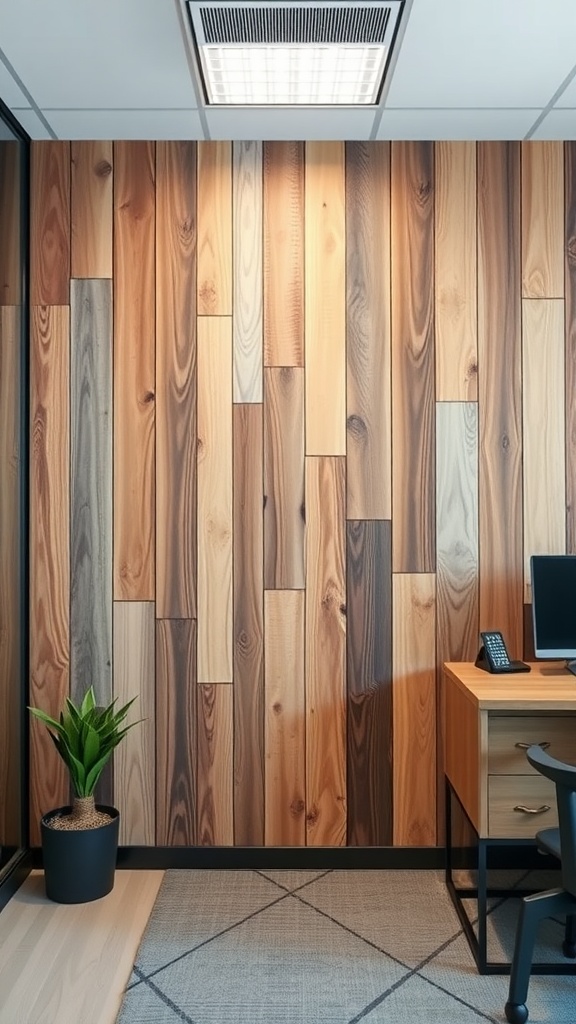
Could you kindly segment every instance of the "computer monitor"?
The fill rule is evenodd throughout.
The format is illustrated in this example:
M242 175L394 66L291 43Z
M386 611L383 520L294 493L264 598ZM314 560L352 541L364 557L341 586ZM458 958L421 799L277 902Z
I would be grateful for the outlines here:
M532 595L532 611L535 658L550 659L564 658L569 671L576 675L576 555L532 555L530 560Z

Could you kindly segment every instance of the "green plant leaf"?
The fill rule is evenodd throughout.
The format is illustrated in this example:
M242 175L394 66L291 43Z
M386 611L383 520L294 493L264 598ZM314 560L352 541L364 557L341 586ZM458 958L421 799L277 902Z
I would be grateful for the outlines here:
M86 692L80 707L79 712L80 716L84 719L86 719L87 715L94 709L96 704L93 686L91 686Z
M103 770L110 758L112 750L103 755L100 759L90 770L86 778L85 788L87 797L92 794Z

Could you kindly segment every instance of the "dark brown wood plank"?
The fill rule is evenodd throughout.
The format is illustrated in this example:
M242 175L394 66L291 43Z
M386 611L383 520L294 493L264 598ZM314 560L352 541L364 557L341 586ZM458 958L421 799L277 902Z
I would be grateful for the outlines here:
M435 397L434 340L434 263L433 144L426 142L393 142L392 147L392 209L391 222L392 274L392 346L393 538L393 566L395 572L431 572L435 570L435 550L434 401Z
M0 234L0 305L19 305L22 301L22 272L21 263L22 255L21 206L21 186L23 143L13 140L2 140L0 144L0 224L2 228Z
M479 592L480 630L502 630L512 657L520 657L522 650L523 563L522 536L522 464L520 296L521 286L520 213L520 143L478 143L478 192L479 288L478 292L479 378Z
M566 348L565 406L566 414L566 552L576 554L576 403L574 399L576 392L576 142L567 140L564 144L565 158L565 316Z
M234 845L233 814L233 684L207 684L197 686L198 744L198 777L197 792L198 822L197 827L198 845Z
M158 142L156 152L156 614L158 618L195 618L197 570L196 522L197 506L196 443L197 428L196 325L196 144L191 142Z
M392 845L392 651L391 576L391 521L348 521L347 526L347 821L348 846Z
M304 359L304 143L288 142L266 142L263 147L264 293L264 366L303 366Z
M196 704L196 622L192 620L158 620L156 628L156 844L160 846L184 846L197 844L196 817L197 709Z
M264 845L264 690L263 667L263 592L262 405L245 403L235 405L233 411L234 521L233 531L234 629L234 844L241 846Z
M69 303L70 256L70 142L36 141L31 146L30 234L31 244L31 304L65 305Z
M299 368L282 367L264 369L264 493L265 497L264 518L264 569L266 589L303 589L305 585L304 430L304 370Z

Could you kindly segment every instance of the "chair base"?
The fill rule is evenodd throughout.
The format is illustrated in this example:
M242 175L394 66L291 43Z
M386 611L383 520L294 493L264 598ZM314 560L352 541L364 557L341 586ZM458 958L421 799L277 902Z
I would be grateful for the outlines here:
M507 1002L505 1006L505 1010L506 1020L511 1024L525 1024L525 1022L528 1018L528 1010L525 1004L519 1004Z

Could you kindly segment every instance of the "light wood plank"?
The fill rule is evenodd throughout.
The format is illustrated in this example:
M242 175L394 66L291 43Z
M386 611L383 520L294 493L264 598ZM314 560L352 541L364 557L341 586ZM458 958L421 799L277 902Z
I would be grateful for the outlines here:
M566 142L564 146L565 154L565 234L564 238L565 252L565 392L567 396L576 395L576 142ZM566 552L576 554L576 402L567 400L565 420L566 474Z
M275 589L305 588L304 557L305 553L304 456L304 370L299 368L265 368L264 412L264 575L266 588Z
M197 775L196 638L196 624L194 620L158 620L156 634L156 797L157 813L156 844L160 846L188 846L197 844Z
M71 277L76 278L112 278L113 176L113 147L110 141L73 141L71 145Z
M530 571L530 555L564 553L566 549L565 519L566 483L564 384L564 301L559 299L522 299L522 358L523 456L524 600L531 604Z
M0 223L2 227L0 238L0 306L20 305L22 301L22 267L23 233L21 219L21 205L24 143L15 140L5 139L0 142Z
M436 339L436 399L442 401L472 401L477 399L478 361L477 348L476 151L475 142L436 142L435 147L435 317Z
M304 592L295 590L264 592L265 624L265 846L305 846L305 692L304 669Z
M346 232L347 304L347 518L352 519L390 519L392 495L391 407L390 264L390 144L372 143L348 143L346 147Z
M522 218L522 296L526 298L560 298L564 296L564 166L562 141L530 141L522 143L522 192L521 196Z
M196 526L197 487L196 474L196 296L195 282L196 260L196 146L192 142L158 142L156 149L156 613L159 618L196 618L196 583L197 571Z
M30 525L30 551L32 570L30 581L30 703L57 717L69 692L70 636L69 631L70 580L69 531L70 480L70 330L69 309L64 307L33 307L31 321L31 444L30 503L33 510ZM39 845L39 821L43 813L68 801L68 780L64 767L45 728L34 719L30 724L30 840L32 845Z
M232 156L231 143L223 141L213 142L202 142L198 144L198 194L197 198L198 226L197 310L199 315L231 315L233 310L232 295Z
M232 566L233 528L232 488L232 388L231 373L232 343L230 318L200 317L198 323L198 535L198 682L232 682Z
M229 685L202 685L197 688L198 724L198 820L197 831L199 845L234 845L233 814L233 687Z
M263 149L264 201L264 365L269 366L303 366L304 360L304 142L266 142Z
M114 694L120 707L136 697L127 721L140 723L131 728L114 754L114 806L120 810L120 845L155 845L155 616L153 603L140 602L114 602L114 633L113 664Z
M154 506L155 479L154 456L155 377L155 315L154 230L155 208L154 183L154 144L145 142L116 142L114 146L114 598L120 600L154 600L155 593Z
M233 302L234 403L262 403L263 326L262 321L262 281L263 263L262 240L263 206L262 183L262 142L234 142L233 147L233 271L234 275Z
M307 528L306 541L307 582L305 631L306 655L305 673L306 687L306 807L307 845L344 845L346 841L346 646L344 538L345 516L345 467L343 458L326 457L306 459Z
M81 700L88 687L93 686L99 704L108 704L112 698L112 361L112 286L108 280L74 280L71 284L71 528L70 692L75 701Z
M344 145L339 142L307 142L306 147L305 207L305 353L306 455L346 455L346 365L345 342L346 329L345 250L345 190Z
M0 970L0 985L3 995L2 1016L13 1024L48 1024L51 1020L64 1024L109 1024L116 1019L141 939L160 887L164 871L121 871L116 872L114 890L103 898L89 903L65 905L49 901L44 894L44 881L42 872L32 872L0 915L0 944L3 954Z
M69 301L70 255L70 143L57 141L36 141L31 144L30 221L30 248L31 258L30 279L31 287L30 300L33 305L67 305Z
M394 845L427 846L436 845L436 655L435 651L436 629L436 593L434 574L393 574L393 742L394 756L393 767Z

